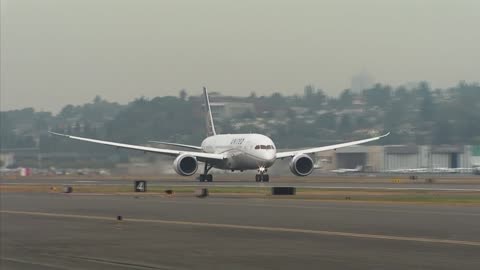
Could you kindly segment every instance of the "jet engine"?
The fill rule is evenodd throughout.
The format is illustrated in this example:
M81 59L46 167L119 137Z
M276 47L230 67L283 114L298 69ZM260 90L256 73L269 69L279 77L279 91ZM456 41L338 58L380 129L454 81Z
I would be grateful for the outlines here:
M196 157L186 154L182 154L177 157L174 161L173 166L174 166L174 170L180 175L185 176L190 176L196 173L198 167L198 163Z
M313 161L311 157L305 154L302 154L294 156L290 162L289 166L292 173L298 176L307 176L311 174L313 170L314 165Z

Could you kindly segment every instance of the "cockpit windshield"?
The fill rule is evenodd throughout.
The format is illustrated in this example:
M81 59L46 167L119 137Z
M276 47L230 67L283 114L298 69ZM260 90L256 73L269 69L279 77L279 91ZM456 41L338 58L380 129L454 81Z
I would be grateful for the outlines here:
M259 150L258 149L266 150L275 149L273 145L256 145L255 148L255 149Z

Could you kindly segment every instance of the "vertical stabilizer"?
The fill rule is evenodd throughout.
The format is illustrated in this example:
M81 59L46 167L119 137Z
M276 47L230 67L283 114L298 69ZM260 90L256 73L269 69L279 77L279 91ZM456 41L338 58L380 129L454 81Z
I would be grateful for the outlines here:
M216 135L216 133L213 120L210 104L208 95L207 90L205 87L203 89L205 101L205 112L206 120L207 136L211 136Z

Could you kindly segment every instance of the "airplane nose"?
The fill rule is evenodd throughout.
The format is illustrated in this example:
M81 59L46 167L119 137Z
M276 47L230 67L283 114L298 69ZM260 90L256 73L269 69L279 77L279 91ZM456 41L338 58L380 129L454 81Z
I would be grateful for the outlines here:
M270 161L271 160L275 159L275 155L276 155L274 150L272 150L274 151L270 150L266 152L265 155L265 159Z

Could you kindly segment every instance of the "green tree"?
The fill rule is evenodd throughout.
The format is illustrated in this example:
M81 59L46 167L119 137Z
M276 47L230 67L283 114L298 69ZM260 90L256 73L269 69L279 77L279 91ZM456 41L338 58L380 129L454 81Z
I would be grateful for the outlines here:
M339 95L338 105L343 108L351 107L353 103L354 96L350 89L346 89Z
M417 91L417 96L421 97L420 112L423 121L431 121L433 118L435 107L434 109L434 104L431 90L430 89L428 83L424 82L423 82L419 84L419 88L415 91Z
M376 85L372 88L363 90L362 94L364 98L364 99L369 107L377 107L384 108L388 107L391 103L391 88L392 87L379 84L374 84Z

